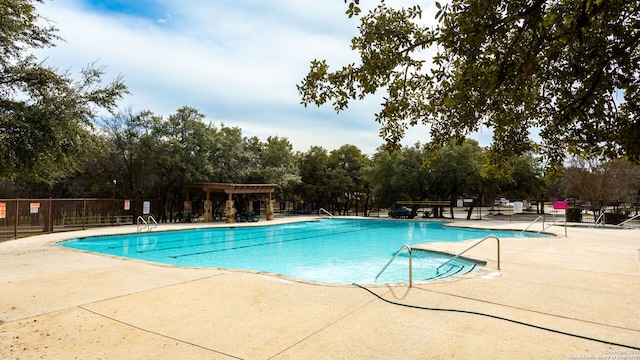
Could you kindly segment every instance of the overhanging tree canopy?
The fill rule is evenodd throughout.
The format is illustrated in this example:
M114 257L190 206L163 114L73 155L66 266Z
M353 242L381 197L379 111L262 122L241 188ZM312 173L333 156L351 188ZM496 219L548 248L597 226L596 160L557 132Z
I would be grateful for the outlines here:
M26 178L46 181L61 175L66 171L73 168L81 157L88 152L91 140L90 132L93 119L100 108L110 110L115 109L116 102L127 90L120 77L106 85L102 84L103 69L90 65L82 70L79 80L75 81L69 74L45 65L28 52L33 49L49 47L60 38L55 35L56 29L39 16L34 6L43 0L13 0L0 2L0 179L12 180L19 176Z
M323 104L331 100L337 112L345 109L352 100L361 99L381 89L387 91L376 120L382 124L381 135L391 147L397 147L408 126L423 123L431 125L431 138L442 143L484 128L493 129L493 148L504 154L525 152L533 148L540 151L552 165L559 165L567 152L582 155L591 153L602 154L612 158L624 156L637 161L640 155L640 2L620 0L532 0L522 1L492 0L478 1L452 0L445 6L438 4L437 27L429 28L421 22L422 11L419 6L400 9L389 8L383 1L377 7L361 17L360 34L352 40L352 49L360 53L361 61L331 72L325 60L313 60L309 73L298 87L303 104ZM350 0L348 16L359 15L358 0ZM534 144L530 139L531 129L540 129L541 142ZM425 51L435 51L429 70L425 68Z

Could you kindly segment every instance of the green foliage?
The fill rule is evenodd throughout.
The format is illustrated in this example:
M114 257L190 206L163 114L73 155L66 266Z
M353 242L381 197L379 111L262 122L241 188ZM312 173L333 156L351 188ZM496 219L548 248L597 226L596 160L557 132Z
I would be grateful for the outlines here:
M103 145L94 152L94 156L83 165L83 173L76 177L77 185L92 182L101 186L95 191L103 196L111 194L111 183L115 178L119 196L131 198L159 198L169 200L182 199L185 184L194 182L273 183L278 185L275 198L293 197L291 189L299 183L297 161L287 138L269 137L265 143L254 137L244 137L240 128L222 125L218 127L206 121L205 116L196 109L184 106L166 118L154 115L150 110L135 113L130 110L124 111L102 120L97 139Z
M23 51L27 48L40 48L52 46L54 41L61 39L55 35L56 29L52 26L37 25L40 17L36 11L34 3L43 3L43 0L11 0L9 1L3 1L0 5L0 65L3 67L23 57Z
M295 156L292 145L287 138L283 138L276 136L269 136L265 142L257 141L253 154L257 163L252 169L253 173L252 178L249 182L262 183L274 183L282 187L295 185L299 182L299 178Z
M483 178L483 193L490 199L494 199L501 195L516 199L536 198L542 193L545 186L545 180L543 174L543 170L539 159L528 153L518 156L513 155L509 157L500 154L496 154L494 150L488 150L483 153L483 161L481 175Z
M351 17L359 15L361 11L361 10L358 5L359 5L359 0L353 0L348 3L348 8L346 12L347 15L351 18ZM345 0L345 3L347 3L347 0Z
M443 6L437 2L439 25L434 29L421 25L419 7L393 9L381 1L380 5L361 17L360 34L352 40L352 49L360 54L361 63L348 65L331 72L325 60L313 60L307 76L298 87L303 103L321 105L331 101L337 111L345 109L352 100L361 99L382 89L386 91L381 111L375 117L382 125L381 134L389 147L397 148L408 126L423 122L430 125L432 139L443 144L483 128L490 128L494 131L493 150L507 157L533 150L540 151L549 167L559 167L567 153L578 154L603 153L612 159L625 154L631 160L640 160L639 92L640 85L640 4L636 1L530 1L518 2L502 0L484 1L454 0ZM435 51L430 71L424 69L425 51ZM531 128L539 128L542 141L535 145L529 137ZM351 1L348 16L358 16L357 2Z
M300 176L298 172L298 168L297 159L290 143L287 138L283 138L276 136L269 136L265 143L256 138L252 148L251 154L255 161L253 165L248 169L248 174L246 181L250 183L269 183L277 185L274 195L275 198L282 201L295 199L294 190L300 183Z
M434 200L453 200L461 196L470 196L478 194L481 184L480 170L481 168L482 151L476 140L466 140L462 141L453 141L443 146L429 147L426 154L426 158L432 177L432 195Z
M374 156L372 162L372 167L368 175L372 188L373 193L383 206L391 206L396 200L423 200L428 198L431 194L431 188L432 178L431 173L424 163L425 152L423 146L417 144L410 147L404 147L396 151L390 152L380 149Z
M481 149L475 140L465 140L463 141L452 141L444 145L430 144L424 146L417 144L412 147L404 147L397 151L389 152L382 148L374 155L371 169L367 175L371 184L373 193L382 204L388 206L398 200L449 200L461 197L476 197L491 200L499 194L522 199L537 198L544 184L539 166L533 157L528 155L512 158L500 166L494 165L491 151Z
M318 146L311 146L309 150L301 155L299 161L299 168L301 180L300 187L298 191L303 199L315 203L319 206L325 206L327 203L327 197L330 190L326 186L328 166L328 154L326 149Z
M354 145L344 145L328 154L326 149L313 145L307 152L300 154L299 163L300 184L298 190L301 200L314 204L317 208L322 207L341 212L346 215L351 205L351 201L355 201L356 209L360 200L369 196L370 192L368 179L365 175L368 171L370 164L369 158ZM345 206L340 207L340 203Z
M156 138L153 134L155 124L159 121L158 117L149 111L143 111L135 114L131 109L116 113L113 117L104 118L100 125L100 139L103 146L83 165L82 169L88 182L99 184L106 187L103 191L108 191L112 181L116 179L120 197L141 198L149 195L151 186L155 181L154 161L150 161L155 155L162 156L158 151Z
M99 109L113 110L117 101L127 91L120 77L106 85L101 84L104 69L91 64L81 71L80 79L76 81L67 73L40 63L32 56L25 53L30 49L52 46L54 40L58 40L53 27L38 25L39 16L33 3L41 1L17 0L0 2L0 154L0 179L13 180L19 177L25 180L51 182L62 177L64 173L75 168L91 148L91 135L92 121Z

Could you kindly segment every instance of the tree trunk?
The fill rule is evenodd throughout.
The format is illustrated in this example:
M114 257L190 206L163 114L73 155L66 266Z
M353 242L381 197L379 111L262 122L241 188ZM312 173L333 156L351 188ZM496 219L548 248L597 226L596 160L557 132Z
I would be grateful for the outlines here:
M351 199L350 195L348 196L347 196L345 200L345 204L344 208L343 215L348 216L350 203L350 199Z
M364 217L368 217L369 205L370 198L368 193L365 199L365 203L363 207L363 215Z
M355 204L355 216L358 216L359 210L359 202L360 194L358 193L356 193Z
M472 204L467 211L467 215L466 219L469 220L471 219L472 214L474 207L474 205Z

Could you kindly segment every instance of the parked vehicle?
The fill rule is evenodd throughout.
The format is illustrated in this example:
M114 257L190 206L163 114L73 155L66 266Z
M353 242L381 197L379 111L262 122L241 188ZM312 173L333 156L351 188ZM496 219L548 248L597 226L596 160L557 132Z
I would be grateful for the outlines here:
M388 216L392 218L414 218L411 214L412 210L404 206L399 207L391 208L390 208L388 212Z

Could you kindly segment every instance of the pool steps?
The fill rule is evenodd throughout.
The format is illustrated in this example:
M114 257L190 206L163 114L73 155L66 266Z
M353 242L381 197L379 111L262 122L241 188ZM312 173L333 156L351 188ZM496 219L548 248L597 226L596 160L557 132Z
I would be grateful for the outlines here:
M466 266L455 263L455 260L459 259L463 254L489 239L495 239L497 243L497 269L500 270L500 239L494 235L488 235L483 238L459 253L455 255L437 268L438 275L430 279L425 280L429 280L446 277L457 275L463 275L458 273L463 270ZM376 283L380 276L397 257L402 251L406 249L409 257L409 287L412 287L413 282L412 267L412 252L416 250L429 252L429 250L419 249L413 249L410 245L404 244L396 251L392 257L376 276L375 279ZM453 265L445 272L441 274L440 269L451 263L457 264L456 265L461 268L454 274L446 275L453 269ZM471 272L476 266L475 261L472 260L473 266L467 271L464 274Z

